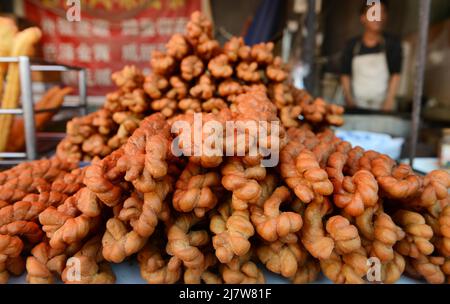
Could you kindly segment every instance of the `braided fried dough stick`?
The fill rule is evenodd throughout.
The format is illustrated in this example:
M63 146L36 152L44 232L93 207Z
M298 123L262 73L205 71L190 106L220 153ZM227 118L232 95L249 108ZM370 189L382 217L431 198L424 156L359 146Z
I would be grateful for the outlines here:
M169 176L167 176L160 181L156 182L156 186L154 191L145 193L143 195L143 203L141 212L137 218L130 220L130 224L137 233L144 238L146 238L152 235L156 227L158 222L158 218L164 210L163 205L165 199L171 190L172 186L170 185L172 184Z
M357 228L348 221L349 220L339 215L329 218L326 224L326 230L334 241L336 253L341 254L348 254L357 250L361 247L361 240Z
M39 214L39 222L43 225L42 229L46 232L51 247L56 248L63 248L70 244L75 243L85 238L91 232L97 229L100 223L100 203L96 195L86 187L81 189L74 195L70 197L61 205L56 208L52 206L48 208Z
M306 251L297 243L285 244L279 241L263 245L257 248L256 252L259 259L270 271L281 275L287 278L291 278L295 276L297 272L299 267L304 264L308 256Z
M102 241L101 236L98 235L87 241L79 251L69 259L67 261L61 276L64 283L74 284L110 284L115 282L115 276L108 264L104 262L104 259L102 253Z
M6 235L0 235L0 284L7 282L9 278L9 274L7 270L6 264L8 259L18 257L22 251L23 247L23 242L18 237Z
M247 166L242 159L235 157L229 158L221 170L222 174L222 184L227 190L232 191L232 208L236 210L243 210L247 209L249 204L255 204L259 199L261 192L261 187L258 182L263 180L266 176L266 172L265 168L259 165L253 166Z
M322 221L323 218L331 209L330 201L326 200L322 203L314 202L308 205L305 211L303 218L304 223L301 232L301 241L310 254L314 257L320 259L328 259L332 253L334 248L334 242L332 238L325 236L325 230Z
M118 149L102 160L97 162L92 163L89 167L87 167L84 179L84 183L89 190L96 194L100 201L104 204L110 207L116 206L120 201L122 190L119 186L114 184L112 181L116 180L121 174L118 169L117 164L118 160L123 156L123 149Z
M228 263L220 265L220 269L223 279L224 283L229 284L263 284L265 280L263 274L254 263L250 261L251 255L251 251L247 255L240 257L236 256Z
M378 184L371 172L364 170L359 170L351 177L347 176L343 178L341 190L334 195L334 202L338 208L343 208L348 215L358 216L363 213L365 208L373 206L378 202Z
M37 243L42 239L43 234L38 224L32 221L14 221L14 222L6 224L0 227L0 234L4 234L12 236L21 236L26 238L31 244Z
M299 266L297 271L295 275L291 279L293 284L304 284L314 282L318 277L320 273L320 266L319 262L314 259L310 258L308 258L304 263L304 264Z
M325 276L335 283L340 284L363 284L364 280L363 278L367 273L368 267L367 260L367 256L365 251L363 247L361 247L358 250L346 255L340 256L334 250L328 259L321 259L320 262L321 268Z
M423 255L415 259L410 260L411 264L416 271L429 283L434 284L442 284L446 281L446 277L444 273L441 268L445 262L445 258L441 257L428 257Z
M217 195L215 194L221 185L220 178L218 173L204 170L197 164L189 162L181 174L176 184L175 191L173 197L173 205L176 210L182 212L188 212L193 211L197 217L203 217L207 211L215 207L217 200Z
M356 218L356 224L360 232L367 240L372 241L370 255L379 258L382 263L386 263L391 261L396 257L396 253L393 248L396 243L405 237L404 231L394 223L390 216L379 209L377 211L376 207L371 207L366 209L362 215Z
M394 255L393 259L381 265L381 279L383 283L388 284L392 284L398 281L405 270L406 263L405 260L402 255L394 251Z
M67 172L66 170L70 171L74 165L59 160L57 157L50 160L44 160L29 162L10 170L0 174L0 179L4 180L0 188L0 200L8 202L14 202L23 199L27 194L36 192L40 189L48 188L50 183Z
M57 192L42 192L39 194L30 194L26 196L23 200L10 205L0 208L0 231L3 226L13 224L14 222L25 221L32 221L36 219L40 213L48 207L54 205L56 205L62 202L66 199L66 196L61 194Z
M140 265L140 271L142 278L151 284L173 284L178 282L181 276L182 268L182 261L174 255L168 259L164 259L161 255L161 250L155 246L149 244L144 247L139 253L137 257Z
M205 255L204 265L199 268L186 268L184 275L184 284L199 284L203 282L207 284L218 284L222 283L222 279L217 275L208 270L209 268L214 266L218 262L216 257L213 253L209 253Z
M442 235L442 239L440 249L445 257L450 257L450 205L447 205L442 211L439 216L438 223L439 221L439 226L440 234Z
M116 263L120 263L127 257L137 252L142 248L143 248L147 240L148 239L141 236L134 230L128 231L126 226L123 222L116 218L112 218L107 221L106 226L106 230L103 236L102 241L103 248L102 253L105 259L105 260Z
M209 237L207 232L203 230L201 231L195 231L189 232L194 225L199 222L199 219L193 215L189 214L183 214L175 220L168 230L167 234L168 242L166 248L167 252L171 255L179 258L187 268L200 268L204 263L204 254L200 251L198 247L204 245L209 242Z
M125 180L133 183L133 184L138 191L145 193L153 190L154 185L153 180L164 177L167 173L167 167L166 158L168 154L170 134L169 126L166 122L161 114L155 114L150 116L141 122L141 126L136 130L123 147L124 155L118 160L117 165L120 171L125 173Z
M290 192L287 187L282 186L276 189L269 198L264 202L263 209L255 205L251 206L251 219L259 235L266 241L273 242L279 239L287 238L301 229L303 223L300 215L294 212L280 212L280 205L291 197Z
M51 182L64 173L69 172L77 167L77 163L68 162L57 157L49 159L45 159L27 162L22 163L17 166L5 171L0 172L0 184L2 185L13 179L23 176L22 174L29 176L33 179L41 178L47 181L47 182Z
M251 247L251 244L248 239L254 234L254 228L250 220L250 216L248 210L234 210L229 202L217 207L218 214L213 215L210 222L210 230L216 235L212 238L214 249L215 247L217 257L221 263L228 263L236 256L243 256L248 253Z
M424 187L420 197L420 206L428 207L433 205L440 200L445 199L449 197L448 191L450 187L450 174L445 171L440 170L436 170L427 174L424 179L423 185Z
M426 256L434 252L434 246L430 241L433 236L433 232L432 228L426 224L424 217L420 214L415 212L404 210L398 210L393 217L394 222L402 228L406 234L405 238L399 241L395 247L398 252L404 256L408 256L416 259L423 255Z
M221 134L216 130L226 130L226 122L232 120L231 112L227 107L218 112L205 114L206 113L199 114L189 113L176 116L171 122L171 131L177 136L173 142L173 147L180 155L184 155L189 157L191 161L200 165L204 168L213 168L218 167L221 163L225 154L224 147L221 146L217 147L213 145L218 142L223 143L226 134Z
M371 170L377 179L381 189L386 193L388 197L395 199L404 199L416 195L420 188L421 184L420 178L414 174L410 166L402 164L396 167L395 166L395 162L386 155L380 155L380 156L371 161L372 170Z
M55 275L61 275L66 263L67 256L72 254L79 249L79 244L77 243L65 248L54 249L48 243L44 241L35 246L31 251L31 256L27 257L26 264L27 275L26 279L28 283L35 284L49 284L54 283Z
M310 203L314 201L321 202L324 200L324 196L330 195L333 191L333 185L329 180L326 171L320 168L319 164L314 154L300 145L293 144L289 144L282 150L280 158L281 162L280 168L282 177L300 200L305 203Z
M83 182L84 176L86 170L84 169L76 169L71 171L56 179L51 185L51 191L55 191L55 192L67 195L72 195L77 192L80 188L84 186Z

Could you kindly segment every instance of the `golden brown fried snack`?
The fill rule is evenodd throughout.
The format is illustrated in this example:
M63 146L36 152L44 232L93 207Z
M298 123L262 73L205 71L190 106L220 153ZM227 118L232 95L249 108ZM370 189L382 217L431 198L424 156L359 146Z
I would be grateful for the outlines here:
M335 193L334 198L334 202L339 208L343 208L346 213L353 216L358 216L362 214L365 208L374 206L378 201L378 185L376 180L370 172L365 170L360 170L351 177L346 175L342 181L342 186L339 192Z
M334 251L328 259L321 259L320 261L321 269L325 276L335 283L340 284L364 284L365 282L363 278L367 274L368 270L367 256L365 250L361 247L360 249L349 254L342 256L339 255Z
M177 107L185 113L194 113L201 112L202 110L202 104L198 99L190 98L185 98L181 100L180 100Z
M230 40L225 43L223 50L225 54L231 62L235 62L239 60L239 59L244 60L246 60L250 58L251 47L245 45L242 37L232 37Z
M233 70L232 66L228 63L228 59L227 55L223 54L221 54L211 59L208 64L208 68L212 76L216 78L217 79L224 78L228 78L233 74Z
M303 224L301 216L294 212L280 212L280 205L290 199L291 195L287 187L278 187L272 194L269 199L264 202L263 209L256 206L250 206L251 214L251 218L257 232L263 239L269 242L274 242L279 239L291 239L301 228Z
M404 210L398 210L393 217L394 222L402 228L406 234L405 238L398 242L395 248L402 255L411 257L416 259L423 255L426 256L430 255L434 250L434 246L430 241L433 236L433 231L431 227L427 225L423 216L415 212Z
M116 85L126 92L130 92L137 88L141 87L144 80L144 77L141 71L135 66L131 65L127 65L120 71L116 72L111 75L111 78Z
M229 263L220 265L222 275L224 283L229 284L263 284L265 280L263 275L256 265L250 260L251 256L250 251L248 254L242 257L234 257Z
M214 95L215 87L211 78L207 74L203 74L200 78L197 85L193 86L189 91L192 96L200 99L207 100L213 97Z
M179 60L183 59L188 54L190 50L190 46L183 35L179 34L174 34L169 40L166 45L167 52L170 56Z
M334 249L334 242L332 238L326 236L324 227L322 221L323 217L330 211L331 207L329 200L325 200L323 203L315 202L312 203L307 206L303 219L304 223L301 232L301 239L302 243L311 255L314 257L322 260L329 259Z
M250 221L249 212L246 210L233 210L230 203L226 203L217 208L218 214L213 215L210 222L210 229L215 235L212 239L216 255L221 263L228 263L236 256L241 257L248 253L251 247L249 239L254 233L254 228Z
M148 74L150 75L146 76L145 81L143 87L144 91L153 99L159 99L163 96L164 92L169 86L169 81L164 77L157 74Z
M315 156L311 151L297 147L295 144L286 146L281 153L281 173L286 182L300 200L305 203L317 202L321 203L324 199L324 196L330 195L333 191L333 185L329 180L326 171L320 168L319 164Z
M188 41L193 45L197 45L201 37L205 35L208 37L212 37L212 24L210 20L205 16L198 11L196 11L191 14L191 18L186 27L186 33Z
M88 189L96 194L100 201L109 207L113 207L119 203L122 191L120 187L111 182L118 178L120 173L117 167L117 162L123 155L123 150L121 149L115 151L103 160L91 164L86 170L84 182Z
M228 190L233 192L231 205L234 210L246 210L249 204L253 204L257 202L261 193L261 187L258 182L263 180L266 176L266 172L265 168L258 165L256 166L246 166L240 158L235 157L233 158L229 158L221 170L222 174L222 185Z
M100 236L95 236L86 242L80 250L67 260L64 270L62 272L61 277L64 283L75 284L111 284L115 282L115 276L108 264L104 262L104 259L102 253L102 240Z
M198 43L195 47L196 52L197 52L200 57L206 60L209 60L220 52L220 45L218 41L210 38L208 35L204 34L199 37L198 42Z
M221 82L218 87L218 94L222 97L226 99L230 102L234 101L237 96L243 92L243 89L241 85L237 82L231 79L229 79Z
M18 237L0 234L0 284L8 282L9 277L9 273L7 269L7 263L8 259L18 257L22 251L23 247L23 242Z
M46 242L41 242L32 249L31 254L27 259L26 263L27 277L26 279L28 283L35 284L50 284L55 282L55 276L60 276L65 266L67 256L72 254L79 248L79 244L75 244L66 248L61 248L57 249L53 248Z
M153 72L161 76L168 75L171 73L175 66L175 62L174 58L167 54L163 54L165 53L156 50L152 52L150 61L150 65L153 70Z
M439 226L440 234L442 235L442 239L440 249L443 255L448 258L450 257L450 205L447 205L442 211L439 216L438 223L439 221Z
M217 172L207 171L202 168L197 164L189 162L181 174L176 184L173 196L173 206L178 211L187 213L193 211L198 218L204 217L207 211L214 208L218 200L217 198L218 190L220 190L220 177Z
M423 191L420 197L420 206L428 207L433 205L440 200L445 199L449 197L448 191L450 187L450 175L448 172L440 170L436 170L427 174L424 179L423 184Z
M300 265L296 273L291 279L292 283L295 284L305 284L315 282L318 277L320 273L320 266L319 262L311 258L308 258L303 265Z
M285 244L279 241L266 244L257 248L256 252L259 259L266 267L270 271L281 275L287 278L292 278L297 274L299 267L304 264L308 256L304 248L301 248L299 244L295 242L289 244Z
M106 230L103 236L102 242L103 248L102 253L105 259L106 260L111 262L118 263L122 262L125 258L139 251L145 244L148 238L143 238L137 233L133 230L129 231L123 222L116 218L112 218L107 221L106 226Z
M393 284L398 281L405 270L406 263L405 260L402 255L401 255L396 252L394 252L394 258L388 262L382 264L381 267L381 281L386 284Z
M174 255L168 259L164 259L161 255L161 250L155 246L151 245L147 245L140 251L137 257L140 265L140 270L142 278L151 284L173 284L178 282L181 276L182 268L182 261Z
M259 64L268 64L272 63L273 59L273 54L274 44L273 42L270 42L266 43L261 43L253 45L251 49L251 57Z
M293 127L298 127L300 124L300 120L297 118L301 115L302 109L300 106L284 106L280 111L280 119L284 127L288 128Z
M60 205L56 208L52 206L49 207L39 214L39 222L43 225L42 229L46 234L49 239L50 246L56 249L64 248L71 244L77 243L84 239L88 234L97 229L100 223L100 210L99 202L96 195L87 188L83 188L74 195L65 200L64 204Z
M281 57L277 56L270 65L267 66L266 70L266 74L269 79L276 82L282 82L286 80L288 75L287 74L286 70L284 69L282 65L282 61Z
M174 223L169 228L167 234L168 242L165 250L171 255L179 258L187 268L200 268L204 263L204 254L200 251L199 247L208 243L209 239L208 233L204 230L196 231L190 231L193 226L200 220L193 215L188 214L184 214L175 219Z
M396 243L405 237L404 231L394 223L390 216L374 206L366 209L362 215L356 218L356 223L362 236L373 243L371 245L370 255L379 258L382 263L386 263L391 261L396 258L394 249L393 248Z
M335 249L336 253L341 254L348 254L353 252L357 250L361 247L361 240L357 228L348 221L349 220L339 215L329 218L326 224L326 230L334 241L335 245Z
M396 167L394 161L385 155L380 155L380 156L371 161L372 171L376 178L381 188L389 198L398 199L402 199L409 198L415 195L421 186L421 181L419 177L414 174L410 166L402 164Z
M205 254L205 261L203 266L199 268L186 268L184 275L184 284L199 284L203 282L207 284L221 284L222 280L220 276L208 270L211 267L215 266L217 259L215 255L211 253Z
M180 68L181 72L181 76L184 80L189 81L200 76L203 72L204 65L200 58L194 55L192 55L185 57L181 62Z
M244 81L249 82L256 82L260 81L261 77L259 72L258 69L258 63L256 62L246 63L248 62L241 62L237 65L236 70L236 74L238 78Z
M149 108L150 104L147 98L143 89L139 88L140 89L136 89L129 93L126 93L122 96L121 101L122 104L125 108L134 113L142 113L146 112Z
M0 227L0 234L14 236L20 236L26 239L29 243L34 244L38 242L43 238L43 234L38 224L32 221L14 221L14 222L6 224Z
M201 104L201 108L203 111L204 112L209 113L213 113L217 114L218 113L223 109L227 109L228 107L227 103L222 99L220 98L211 98ZM181 103L179 104L180 108L181 108Z
M176 101L172 99L168 98L161 98L163 99L159 99L152 101L151 105L152 109L161 113L166 117L168 117L168 118L173 116L177 107Z
M445 258L441 257L428 257L422 255L415 259L410 260L412 266L415 270L419 274L429 283L434 284L443 284L446 280L446 276L444 272L443 272L441 268L445 263Z

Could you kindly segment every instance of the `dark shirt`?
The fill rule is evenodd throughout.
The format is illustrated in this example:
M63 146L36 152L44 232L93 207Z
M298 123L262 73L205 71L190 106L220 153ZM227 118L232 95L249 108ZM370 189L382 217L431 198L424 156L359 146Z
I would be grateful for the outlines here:
M341 73L344 75L352 75L352 61L354 56L372 54L379 53L384 51L386 52L389 71L391 75L400 73L402 68L402 48L400 39L394 36L388 34L384 34L384 43L380 43L374 47L366 47L362 41L362 36L359 36L352 39L347 43L344 52L342 60L342 66Z

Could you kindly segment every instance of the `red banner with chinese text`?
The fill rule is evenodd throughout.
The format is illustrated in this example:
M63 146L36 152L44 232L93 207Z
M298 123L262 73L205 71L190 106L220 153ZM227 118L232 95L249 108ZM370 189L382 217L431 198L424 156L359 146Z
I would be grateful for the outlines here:
M115 71L128 64L136 65L148 73L150 54L154 49L162 49L170 37L175 33L183 32L190 15L193 11L201 9L201 0L81 0L81 20L71 22L66 19L66 0L47 0L43 1L25 0L25 9L26 17L42 29L43 37L41 42L44 59L51 61L72 65L86 67L88 71L88 95L102 95L115 89L109 76ZM74 73L63 73L63 81L68 84L75 84L77 75Z

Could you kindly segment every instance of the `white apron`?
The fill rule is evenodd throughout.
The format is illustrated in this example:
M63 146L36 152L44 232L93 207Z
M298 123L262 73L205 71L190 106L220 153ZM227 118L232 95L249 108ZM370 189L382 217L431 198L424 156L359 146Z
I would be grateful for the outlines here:
M382 52L373 54L359 55L354 55L352 63L352 88L355 99L356 105L361 108L376 110L380 110L387 94L389 79L390 75L388 66L387 57L384 49ZM359 48L355 51L359 54Z

